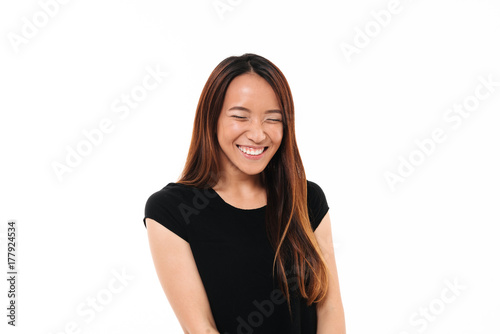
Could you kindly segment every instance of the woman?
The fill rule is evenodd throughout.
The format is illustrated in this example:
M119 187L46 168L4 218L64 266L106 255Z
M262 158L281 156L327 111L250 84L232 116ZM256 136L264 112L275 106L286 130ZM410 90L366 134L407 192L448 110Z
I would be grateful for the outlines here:
M191 144L183 172L179 180L152 194L146 202L144 223L146 227L155 268L163 289L185 333L255 334L260 333L345 334L345 322L334 255L327 201L321 188L314 182L307 180L298 150L294 130L294 107L290 88L281 71L266 58L253 54L225 58L212 72L203 90L197 107Z

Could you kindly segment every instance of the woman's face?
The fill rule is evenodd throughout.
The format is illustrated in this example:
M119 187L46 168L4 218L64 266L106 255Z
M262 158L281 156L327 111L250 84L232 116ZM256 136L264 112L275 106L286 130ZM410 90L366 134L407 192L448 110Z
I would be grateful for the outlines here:
M250 175L258 174L263 171L280 146L283 134L283 112L280 108L277 97L272 88L263 78L254 73L245 73L233 79L227 89L222 109L218 120L217 133L218 140L223 153L221 158L226 172L231 168L237 173L241 172Z

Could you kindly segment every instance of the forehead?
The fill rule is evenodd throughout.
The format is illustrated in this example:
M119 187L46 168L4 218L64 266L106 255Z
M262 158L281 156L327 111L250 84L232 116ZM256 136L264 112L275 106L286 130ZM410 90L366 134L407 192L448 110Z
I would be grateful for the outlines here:
M278 100L273 89L265 79L254 73L245 73L234 78L229 85L225 97L224 102L225 104L240 103L258 103L259 102L267 104L274 104L277 108Z

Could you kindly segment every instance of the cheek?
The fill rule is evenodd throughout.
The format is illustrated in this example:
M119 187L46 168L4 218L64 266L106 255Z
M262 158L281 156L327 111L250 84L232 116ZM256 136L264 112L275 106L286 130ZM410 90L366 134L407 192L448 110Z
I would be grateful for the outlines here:
M227 122L224 126L224 130L226 134L229 138L227 139L236 139L236 137L241 136L242 133L244 133L245 129L243 124L239 122Z
M220 142L230 143L235 140L240 136L242 132L241 125L235 122L223 122L225 121L221 122L218 128L218 137Z
M281 127L277 127L274 129L269 133L271 137L271 140L277 144L281 142L283 135L283 128Z

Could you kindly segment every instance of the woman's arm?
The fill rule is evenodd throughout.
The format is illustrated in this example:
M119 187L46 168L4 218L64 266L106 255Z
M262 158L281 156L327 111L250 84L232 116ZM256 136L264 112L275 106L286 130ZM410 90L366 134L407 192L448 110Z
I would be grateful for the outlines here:
M154 265L159 279L165 294L185 333L188 334L218 334L207 296L193 257L189 244L184 240L171 231L152 219L146 217L146 222L149 242Z
M341 297L338 277L334 253L331 224L328 211L324 218L314 232L328 267L330 271L328 291L324 300L317 305L317 309L318 325L317 334L346 334L346 329L344 311Z

